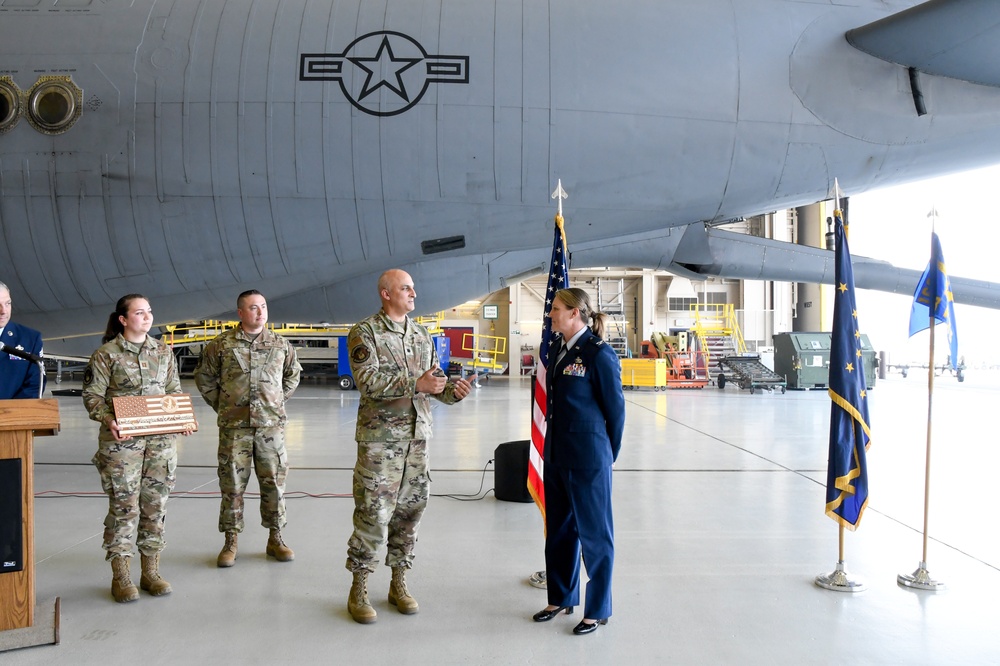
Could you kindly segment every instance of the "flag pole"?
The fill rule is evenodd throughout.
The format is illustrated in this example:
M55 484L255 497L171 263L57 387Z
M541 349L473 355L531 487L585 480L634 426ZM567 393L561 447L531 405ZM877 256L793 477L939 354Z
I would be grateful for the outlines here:
M551 296L559 289L568 287L568 245L565 232L562 201L569 197L558 178L556 188L550 198L557 200L557 212L554 219L556 238L555 236L546 292L548 298L543 316L543 329L542 343L539 348L539 362L532 377L532 398L533 420L529 457L528 489L540 510L543 518L543 530L545 525L545 513L543 469L542 459L544 436L544 411L540 411L537 394L544 383L543 379L546 368L549 329L544 322L548 318L551 305ZM529 584L536 588L547 589L547 570L540 570L532 573L528 579Z
M922 543L922 556L917 569L910 574L899 574L896 581L900 586L916 589L931 591L939 591L945 588L944 583L933 579L927 568L930 482L932 430L932 404L934 381L935 324L934 307L928 307L929 325L928 397L927 406L925 474L923 530ZM934 256L933 237L933 229L937 214L936 210L932 208L928 216L932 218L932 241L931 256Z
M845 527L843 522L838 521L838 560L834 571L816 576L813 582L818 586L829 590L845 592L862 592L868 587L863 581L849 577L845 569ZM831 197L835 203L835 216L841 214L840 207L841 193L837 179L835 179Z

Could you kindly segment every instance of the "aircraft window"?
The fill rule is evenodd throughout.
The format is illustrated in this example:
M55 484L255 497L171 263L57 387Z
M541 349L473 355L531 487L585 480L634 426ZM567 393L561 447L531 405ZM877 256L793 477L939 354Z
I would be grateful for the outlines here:
M0 134L9 130L16 124L20 117L19 92L12 80L8 77L0 77Z
M33 87L28 96L27 115L29 121L36 130L48 134L56 134L64 132L72 126L82 113L82 90L74 84L69 77L59 76L46 76L40 78Z

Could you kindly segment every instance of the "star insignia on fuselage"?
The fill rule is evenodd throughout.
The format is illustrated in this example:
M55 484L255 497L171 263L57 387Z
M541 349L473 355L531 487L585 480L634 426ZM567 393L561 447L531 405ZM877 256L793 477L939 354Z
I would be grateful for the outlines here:
M401 74L418 63L422 59L396 57L393 52L387 36L384 36L375 57L366 58L349 56L348 60L367 72L367 78L359 95L359 102L382 86L389 88L405 101L410 102ZM395 78L395 85L390 81L390 77ZM377 82L372 85L373 79L377 78Z
M377 31L355 38L341 53L300 53L299 80L304 82L327 81L338 83L346 99L357 109L374 116L393 116L406 112L419 102L431 84L457 83L469 84L469 56L434 54L428 53L418 41L405 34L394 31ZM384 90L384 95L372 94Z

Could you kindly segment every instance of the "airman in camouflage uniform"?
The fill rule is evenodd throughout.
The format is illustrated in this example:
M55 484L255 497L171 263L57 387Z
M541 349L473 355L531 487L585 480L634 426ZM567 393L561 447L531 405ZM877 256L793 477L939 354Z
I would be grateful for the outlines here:
M194 375L195 383L208 404L217 412L219 429L218 474L222 497L218 530L226 535L225 544L217 559L218 567L232 567L237 555L237 536L243 529L244 496L252 465L257 477L261 494L260 511L262 525L270 530L265 553L284 563L294 559L294 552L284 544L280 531L287 524L284 495L288 466L284 437L286 418L285 403L299 383L301 370L294 347L283 337L266 328L267 317L266 300L258 291L252 290L240 295L237 302L241 325L219 335L204 348Z
M130 580L128 563L133 554L133 544L137 544L142 558L141 588L156 596L171 593L171 586L158 574L159 554L165 544L163 536L167 500L176 478L176 435L120 436L112 405L112 398L121 396L162 395L181 392L175 358L168 346L146 334L152 323L152 313L147 301L134 293L120 300L116 312L112 313L104 344L94 352L84 373L82 397L91 419L101 423L97 452L92 461L100 473L102 487L109 497L109 510L106 518L103 545L114 572L112 591L117 602L137 600L138 592Z
M356 430L358 454L352 487L355 500L354 531L348 542L347 568L355 575L347 606L353 618L362 624L376 621L376 614L367 597L367 576L377 568L377 549L387 542L386 563L393 571L388 601L406 615L418 612L418 603L406 590L405 571L411 567L419 523L428 500L429 488L427 441L432 432L431 396L446 404L453 404L468 395L471 385L463 378L450 383L441 370L433 342L427 330L406 315L414 308L415 291L409 274L395 269L382 275L378 283L383 310L355 325L348 334L348 350L353 376L361 394Z

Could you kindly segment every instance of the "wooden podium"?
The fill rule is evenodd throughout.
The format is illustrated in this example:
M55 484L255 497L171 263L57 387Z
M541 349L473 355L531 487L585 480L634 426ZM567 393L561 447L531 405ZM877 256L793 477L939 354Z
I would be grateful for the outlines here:
M16 466L16 461L20 461L21 515L21 538L23 557L21 570L0 573L0 632L28 628L35 624L35 578L33 494L33 436L55 435L60 428L58 403L57 399L23 399L19 400L0 400L0 461L11 463ZM56 603L58 617L58 599Z

